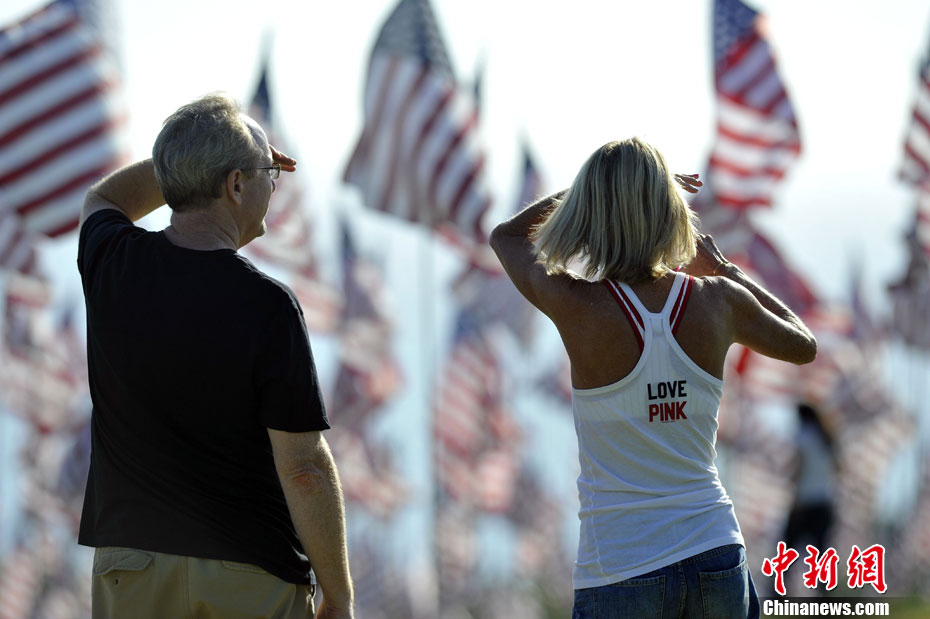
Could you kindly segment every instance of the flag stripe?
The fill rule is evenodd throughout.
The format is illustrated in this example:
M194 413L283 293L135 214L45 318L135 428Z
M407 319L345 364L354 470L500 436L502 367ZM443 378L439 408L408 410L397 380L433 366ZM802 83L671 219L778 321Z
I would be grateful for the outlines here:
M388 142L393 147L393 152L389 159L389 168L387 176L387 184L381 196L381 201L374 207L381 211L387 211L389 207L387 203L388 197L394 194L395 187L398 181L399 169L402 165L402 160L405 159L407 142L404 138L405 128L410 125L415 125L417 118L410 112L419 99L424 84L428 78L428 72L425 67L421 67L406 95L399 114L400 121L394 125L393 130L396 135L392 135Z
M754 147L767 150L778 149L784 149L790 151L790 154L797 155L800 151L800 142L798 142L795 135L789 136L794 139L787 141L781 136L774 139L764 137L757 132L749 134L743 132L733 126L718 122L717 127L720 136L748 147Z
M427 189L429 181L428 175L422 172L429 160L423 155L433 137L437 134L435 129L452 105L454 100L454 90L446 87L440 98L436 101L431 113L422 127L414 150L408 163L411 177L415 191L414 195L420 208L412 210L413 221L425 220L430 217L428 210L432 207Z
M13 29L9 29L0 34L0 62L5 63L20 55L56 39L64 32L77 26L78 20L72 12L64 10L57 4L52 4L29 17Z
M740 185L758 180L754 177L761 177L760 181L767 183L779 180L784 176L785 172L784 168L772 166L761 166L753 168L743 166L735 163L731 160L725 159L717 155L710 157L710 162L720 174L724 174L729 177L739 177L736 182Z
M0 92L0 105L4 105L13 100L61 75L67 75L68 71L77 67L83 69L89 61L93 60L99 56L101 51L99 47L91 47L64 59L56 64L37 72L32 73L29 77L11 88Z
M17 210L22 216L40 207L46 202L69 193L76 189L85 189L94 181L99 179L111 169L111 166L104 166L94 168L77 176L73 177L38 196L18 206Z
M99 105L99 97L107 93L112 84L105 83L95 85L67 98L61 100L53 106L28 120L19 124L6 133L0 135L0 147L5 147L30 131L59 116L63 113L79 105L91 101Z
M915 99L904 147L904 155L899 175L902 180L916 186L930 184L930 52L929 52L921 67Z
M449 166L449 162L457 152L465 137L475 129L478 120L477 109L475 109L467 120L445 145L445 149L434 164L430 178L428 196L437 203L442 204L438 189L442 180L454 178L454 174L446 174L447 170L454 170L456 166ZM448 214L452 215L451 210Z
M467 206L463 209L462 206L466 201L466 197L470 192L475 180L484 169L486 159L484 154L479 154L474 162L470 171L462 177L457 190L451 202L451 214L453 218L457 218L460 214L459 210L463 210L473 217L477 215L469 211L472 210ZM470 204L476 204L473 200Z
M365 127L344 174L344 181L353 183L357 181L356 175L363 177L364 173L356 168L367 167L365 161L370 155L372 136L382 124L387 92L392 82L393 73L396 69L396 62L390 62L386 70L381 70L381 65L389 60L385 58L373 58L369 72L369 82L366 89L367 92L378 91L378 97L366 97L366 111L370 117Z
M67 154L78 147L92 141L96 138L107 137L109 132L119 124L114 118L89 129L57 145L52 149L25 163L17 169L15 169L0 177L0 185L11 182L26 174L33 168L39 167L57 158Z
M116 122L112 112L95 100L91 100L77 106L69 112L47 121L18 139L15 148L0 149L0 176L5 175L27 160L39 158L45 153L54 150L59 144L70 139L91 127L109 123L115 128Z
M0 212L0 268L27 274L34 274L37 264L33 240L23 230L20 218L12 213Z
M369 165L367 172L371 185L366 194L368 198L367 204L371 204L374 209L380 204L384 204L385 212L390 212L398 196L387 193L390 182L390 167L394 162L393 153L399 132L398 127L403 125L407 120L399 115L403 104L407 97L409 86L417 81L420 68L414 64L400 59L392 60L393 67L390 89L385 95L383 112L380 124L375 125L376 132L372 134L369 146L370 157L376 165Z

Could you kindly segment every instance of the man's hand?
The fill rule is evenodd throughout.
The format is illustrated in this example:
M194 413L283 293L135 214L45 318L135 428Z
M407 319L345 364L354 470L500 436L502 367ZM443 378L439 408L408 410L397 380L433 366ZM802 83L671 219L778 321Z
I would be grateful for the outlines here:
M293 172L296 170L296 160L279 151L273 146L269 145L272 154L273 162L280 164L282 171Z
M350 609L346 609L328 605L325 598L316 613L315 619L354 619L354 612Z

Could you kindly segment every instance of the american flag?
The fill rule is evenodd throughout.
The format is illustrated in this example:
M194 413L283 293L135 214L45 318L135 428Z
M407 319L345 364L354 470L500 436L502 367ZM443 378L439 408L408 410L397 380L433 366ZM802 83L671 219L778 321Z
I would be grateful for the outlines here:
M475 323L487 326L498 324L503 326L517 338L519 344L525 349L530 346L535 332L535 322L538 312L518 291L506 275L497 257L486 243L472 248L469 263L452 284L453 295L461 309L470 313ZM518 212L541 195L543 181L527 145L522 146L523 159L519 189L514 212Z
M115 96L117 79L111 62L93 32L78 15L72 2L54 2L0 32L0 234L13 229L13 235L3 239L6 243L19 246L29 234L60 235L76 227L85 192L92 183L117 166L123 157L119 130L123 117ZM28 262L21 248L11 249L0 246L0 253L14 253L21 258L9 259L8 265L22 269ZM13 213L23 225L18 232L8 219Z
M438 580L438 600L440 608L447 612L434 614L434 616L454 616L449 610L461 604L469 589L475 582L474 574L478 566L479 554L479 547L476 530L476 514L464 504L451 501L444 501L438 507L435 518L435 545Z
M716 243L727 258L736 263L752 277L763 284L766 288L798 314L803 316L814 310L820 302L812 287L800 273L785 257L782 252L750 219L747 213L739 213L725 209L713 208L702 216L702 228L713 235Z
M347 221L342 221L342 242L343 282L345 303L338 332L340 339L340 363L332 396L331 407L333 417L339 425L360 433L370 421L371 415L397 393L403 381L400 367L391 349L393 328L387 317L385 307L382 272L373 261L358 255Z
M573 387L571 373L571 363L567 353L563 350L559 357L548 372L543 373L537 383L540 390L552 397L562 404L568 406L567 412L571 414L572 394Z
M382 520L388 520L407 499L408 494L407 485L396 468L392 454L384 444L375 442L363 432L337 426L328 432L330 445L339 462L340 470L340 478L346 501L354 506L361 506L373 516Z
M734 345L727 356L727 369L733 371L732 379L739 381L742 396L757 401L765 401L775 399L791 399L799 395L799 374L797 366L760 355L742 346Z
M299 166L297 172L284 174L276 183L276 188L266 220L267 232L247 246L246 252L259 259L285 269L290 277L289 282L301 305L308 329L317 332L330 332L336 327L343 300L338 291L320 277L317 257L314 251L313 227L308 214L303 175ZM269 142L288 154L294 154L283 137L273 115L268 72L269 63L267 57L263 63L259 81L248 112L268 133Z
M29 275L38 275L39 267L35 235L29 233L25 230L22 218L13 210L4 210L0 205L0 270L7 270Z
M526 142L522 142L521 148L523 161L522 166L521 182L515 212L518 212L531 203L542 196L545 185L541 173L529 146Z
M44 434L69 426L73 421L75 405L87 392L86 358L82 341L75 328L70 308L55 325L50 310L51 289L45 281L18 274L11 274L6 282L3 329L0 344L0 364L3 368L0 378L0 399L14 412L30 423L38 431Z
M841 437L840 473L837 485L837 508L838 520L835 533L838 546L849 548L852 544L875 536L878 500L886 483L889 470L897 455L913 446L917 427L914 418L886 395L870 409L863 409L857 402L848 400L842 404L850 405L852 415L869 416L861 421L846 424ZM841 408L836 417L846 414L849 409Z
M419 607L425 604L435 609L435 602L431 600L418 599L417 593L407 580L411 578L412 570L401 570L391 559L385 540L385 532L377 527L365 527L360 532L350 531L348 543L350 563L352 567L352 577L355 593L356 616L377 619L386 619L390 617L403 617L411 619L423 619L427 616L435 616L435 613L424 614ZM340 462L340 472L344 468Z
M369 64L364 104L364 129L345 171L344 181L360 188L365 206L432 228L451 231L459 240L483 242L487 236L481 221L491 202L484 175L485 156L477 135L478 110L473 93L456 82L451 63L428 0L401 0L384 25L375 44Z
M515 552L515 568L522 581L542 582L552 585L552 593L567 590L561 584L569 581L571 560L567 545L560 541L563 537L560 532L564 524L566 509L565 502L551 492L551 484L542 474L526 467L520 473L514 485L514 498L507 516L517 530L517 546ZM556 579L550 578L557 575Z
M476 469L480 456L486 448L487 412L499 406L501 372L495 355L488 344L460 312L457 329L448 361L442 375L434 413L434 431L438 477L445 497L459 502L474 505L479 487Z
M927 319L930 314L930 265L924 256L912 233L909 239L909 256L905 274L887 287L891 297L893 317L890 324L893 332L900 336L907 345L924 350L930 350L930 324Z
M900 557L899 565L893 566L895 581L909 582L912 590L926 598L930 596L930 581L925 577L930 571L930 453L924 453L921 460L921 474L915 508L913 509L911 518L905 527L900 537L896 548L893 556Z
M507 388L504 382L504 371L491 341L496 336L471 312L463 308L459 313L449 358L443 370L434 408L434 435L437 478L443 502L455 502L471 510L500 513L509 509L513 496L513 487L521 466L518 450L520 427L506 403Z
M924 350L930 349L930 331L926 318L930 309L930 50L921 65L918 90L904 147L904 157L899 174L900 178L915 187L917 192L914 220L911 228L906 235L908 260L905 272L899 279L888 286L893 303L893 328L908 344Z
M860 346L865 347L885 339L887 332L876 318L871 310L863 289L863 268L861 262L857 260L853 265L850 280L850 286L848 296L849 311L850 315L848 333L850 338Z
M917 186L926 186L930 191L930 50L920 65L918 87L910 123L906 137L904 149L904 157L899 174L900 178L910 184Z
M507 389L501 380L504 370L492 343L504 332L512 333L525 351L531 342L536 311L519 293L506 276L496 257L487 245L474 247L470 262L452 284L453 295L459 307L450 355L443 372L436 402L434 418L438 475L445 497L484 511L505 512L512 503L516 479L522 467L515 445L520 428L506 404ZM521 184L514 211L518 211L540 193L542 180L528 149L524 144Z
M918 191L915 213L915 219L911 233L924 261L930 261L930 181Z
M336 426L332 431L331 446L338 461L349 464L342 479L347 500L362 506L375 517L389 518L406 498L406 488L394 465L393 455L388 446L373 437L371 431L377 413L401 387L402 377L399 365L391 350L393 329L387 317L382 292L383 275L375 264L357 253L347 222L342 221L343 248L343 270L345 303L339 330L340 341L339 366L328 406Z
M717 102L717 119L716 136L709 163L705 190L719 205L735 209L771 206L776 186L799 155L801 147L797 118L777 70L772 49L767 40L762 16L738 0L715 0L713 23L713 48Z
M33 616L32 612L39 598L42 587L42 579L44 575L44 567L38 552L22 544L6 557L0 569L0 619L22 619Z
M818 298L802 275L790 265L772 241L759 231L752 229L744 248L748 268L758 275L772 293L800 315L806 314L814 309L818 302Z
M925 350L930 349L930 329L927 325L927 316L930 311L930 50L921 65L916 97L910 123L904 145L904 157L899 174L902 180L914 186L917 192L917 201L914 211L914 222L905 237L908 256L904 274L887 287L892 299L894 317L892 321L893 328L907 344Z
M916 426L914 416L897 401L895 392L889 389L883 380L882 361L885 357L882 340L871 339L855 340L850 335L851 330L846 326L832 334L827 330L818 333L819 347L817 360L797 375L806 393L815 395L808 400L823 413L828 426L834 429L839 462L836 490L837 525L834 529L836 548L849 547L875 535L877 501L889 470L897 455L913 443Z

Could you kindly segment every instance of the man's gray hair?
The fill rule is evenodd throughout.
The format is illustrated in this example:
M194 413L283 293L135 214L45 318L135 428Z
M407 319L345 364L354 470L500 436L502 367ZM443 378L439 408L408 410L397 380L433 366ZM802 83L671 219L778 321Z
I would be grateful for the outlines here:
M152 154L156 178L167 204L175 211L186 211L206 206L214 199L221 197L226 177L234 169L250 169L264 165L266 155L254 133L243 120L238 104L225 93L213 93L183 106L165 120L153 147Z

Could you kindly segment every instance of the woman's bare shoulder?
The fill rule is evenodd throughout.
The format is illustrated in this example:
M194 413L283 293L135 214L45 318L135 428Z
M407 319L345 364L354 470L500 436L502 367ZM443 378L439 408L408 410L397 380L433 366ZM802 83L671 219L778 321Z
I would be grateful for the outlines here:
M748 292L738 284L724 277L718 276L705 276L703 277L693 277L692 299L698 300L701 304L717 309L730 308L741 295Z

